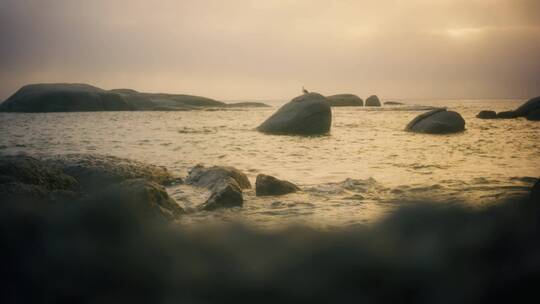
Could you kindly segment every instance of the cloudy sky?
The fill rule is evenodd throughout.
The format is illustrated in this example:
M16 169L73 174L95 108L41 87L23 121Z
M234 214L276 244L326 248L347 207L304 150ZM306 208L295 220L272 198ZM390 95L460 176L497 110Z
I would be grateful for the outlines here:
M326 94L345 92L355 93L363 97L376 92L382 98L520 98L540 95L540 0L368 0L364 1L272 0L224 0L218 1L190 0L116 0L0 0L0 100L6 98L24 84L42 82L85 82L107 89L126 87L144 91L156 91L195 94L225 100L248 99L287 99L299 94L301 86Z

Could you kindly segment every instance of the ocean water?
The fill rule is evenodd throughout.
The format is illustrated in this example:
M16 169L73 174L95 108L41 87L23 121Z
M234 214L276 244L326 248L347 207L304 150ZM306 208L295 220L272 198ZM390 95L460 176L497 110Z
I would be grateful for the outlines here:
M256 174L263 173L291 181L300 186L304 191L286 196L258 198L252 189L244 192L244 208L199 213L193 210L209 195L206 191L181 185L168 188L168 192L191 213L178 220L179 224L187 225L219 221L244 221L262 227L279 227L285 224L301 223L319 227L337 227L368 223L404 204L427 199L443 204L464 204L476 208L496 203L504 197L526 193L540 174L540 123L523 119L499 120L481 120L474 117L481 110L503 111L517 108L524 100L425 100L421 101L403 101L408 105L376 108L355 107L333 108L332 132L324 136L307 137L266 135L255 131L256 127L279 107L275 102L273 108L259 108L180 112L111 112L77 113L0 113L0 154L26 153L37 156L73 153L98 153L130 158L166 167L173 173L183 177L195 164L233 166L247 173L254 187ZM444 106L461 114L466 121L466 132L450 135L429 135L404 132L405 125L422 111L413 105Z

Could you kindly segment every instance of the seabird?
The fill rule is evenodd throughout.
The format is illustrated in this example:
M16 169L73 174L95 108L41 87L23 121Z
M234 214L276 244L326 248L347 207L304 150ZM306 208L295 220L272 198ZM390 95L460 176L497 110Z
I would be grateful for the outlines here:
M309 94L309 91L304 88L304 87L303 85L302 90L304 94Z

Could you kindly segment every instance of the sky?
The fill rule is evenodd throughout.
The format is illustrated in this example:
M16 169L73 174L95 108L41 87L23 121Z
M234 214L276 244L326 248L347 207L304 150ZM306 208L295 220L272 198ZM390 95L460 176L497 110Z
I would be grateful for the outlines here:
M324 94L352 93L364 98L375 93L384 99L465 98L526 98L540 95L540 0L368 0L364 1L276 0L259 1L251 0L208 1L204 0L156 0L152 1L134 0L0 0L0 100L7 98L24 84L35 83L64 82L89 83L105 89L132 88L140 91L194 94L222 100L244 100L289 99L301 93L301 87Z

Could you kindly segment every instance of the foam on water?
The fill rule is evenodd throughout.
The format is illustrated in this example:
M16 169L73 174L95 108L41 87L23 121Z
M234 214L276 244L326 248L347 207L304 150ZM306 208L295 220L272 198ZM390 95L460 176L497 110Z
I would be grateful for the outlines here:
M326 136L308 137L266 135L253 130L277 108L257 108L226 111L60 113L37 114L0 113L0 153L14 154L22 152L37 155L76 153L99 153L131 158L163 166L180 175L185 175L190 168L197 164L234 166L243 171L254 181L256 174L263 173L289 180L301 186L306 191L281 197L257 198L252 190L245 193L246 204L242 210L211 212L194 212L182 220L186 223L204 221L215 217L225 219L240 218L263 225L294 221L313 223L320 225L339 225L367 221L394 209L402 200L413 197L428 197L450 203L460 200L473 202L477 205L488 204L508 195L523 193L540 174L539 123L522 119L500 120L481 120L474 117L479 111L487 109L502 111L515 108L523 101L493 100L446 100L438 101L406 102L406 106L375 108L350 107L333 109L333 124L331 134ZM425 108L413 106L413 103L428 107L445 106L462 114L466 121L466 131L459 134L437 136L404 132L405 125ZM192 208L204 200L206 193L179 186L168 190L184 207Z

